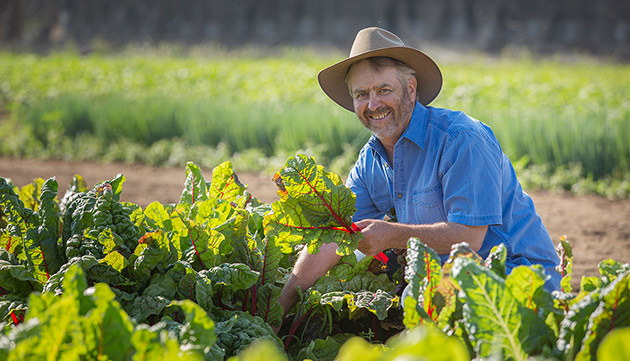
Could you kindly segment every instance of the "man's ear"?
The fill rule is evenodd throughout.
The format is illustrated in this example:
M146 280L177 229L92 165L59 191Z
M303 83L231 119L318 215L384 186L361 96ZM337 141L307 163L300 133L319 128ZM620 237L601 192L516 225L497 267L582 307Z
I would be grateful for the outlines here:
M407 90L410 96L410 99L416 99L417 97L417 88L418 84L417 79L415 76L412 76L409 81L408 85Z

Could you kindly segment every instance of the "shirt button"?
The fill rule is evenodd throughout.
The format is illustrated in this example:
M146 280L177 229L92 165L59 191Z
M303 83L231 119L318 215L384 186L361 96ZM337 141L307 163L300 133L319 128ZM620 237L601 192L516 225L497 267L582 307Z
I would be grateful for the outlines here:
M397 196L400 200L401 199L403 198L403 194L402 193L398 193Z

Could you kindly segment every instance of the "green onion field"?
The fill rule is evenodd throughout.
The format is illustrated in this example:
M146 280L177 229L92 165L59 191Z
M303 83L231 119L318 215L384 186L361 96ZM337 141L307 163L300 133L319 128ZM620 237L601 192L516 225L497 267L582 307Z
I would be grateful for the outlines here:
M249 52L185 57L142 51L119 54L82 56L72 53L45 55L0 53L0 108L2 112L0 155L16 157L96 160L184 166L190 160L209 168L229 158L242 169L274 169L289 156L301 151L315 156L319 162L342 174L348 170L369 134L350 112L341 109L322 93L316 81L317 71L344 56L340 54L321 55L311 50L300 51L293 49L273 57ZM625 198L630 194L630 66L583 58L533 60L525 56L495 58L467 55L442 61L436 57L444 76L443 90L432 106L461 110L491 126L526 185L533 187L556 187Z

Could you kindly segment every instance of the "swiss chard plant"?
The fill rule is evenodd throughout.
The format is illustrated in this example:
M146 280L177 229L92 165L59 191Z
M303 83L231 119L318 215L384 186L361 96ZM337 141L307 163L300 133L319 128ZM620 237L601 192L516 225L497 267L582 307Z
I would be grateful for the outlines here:
M571 290L572 253L568 241L561 239L557 250L561 257L562 291L551 294L544 289L545 273L539 266L520 266L506 273L506 249L497 246L484 261L464 244L456 245L446 263L418 239L410 238L405 255L398 258L403 268L392 274L379 259L365 258L358 262L353 252L362 236L352 221L356 199L338 175L326 171L311 158L300 155L290 158L271 180L277 185L279 199L271 204L260 203L240 181L228 161L216 167L209 182L195 164L188 163L182 195L176 204L154 202L145 207L119 200L125 178L120 175L89 188L81 177L76 175L60 201L56 179L38 180L20 189L0 177L0 353L2 359L115 359L120 360L180 358L214 360L322 360L345 359L387 360L414 355L433 360L485 358L524 360L532 356L550 359L606 360L624 328L630 326L629 265L609 260L600 262L600 277L583 277L580 291ZM278 299L299 252L305 248L315 254L324 243L335 243L342 260L309 289L299 291L299 302L284 316ZM408 284L407 291L401 300L402 286Z

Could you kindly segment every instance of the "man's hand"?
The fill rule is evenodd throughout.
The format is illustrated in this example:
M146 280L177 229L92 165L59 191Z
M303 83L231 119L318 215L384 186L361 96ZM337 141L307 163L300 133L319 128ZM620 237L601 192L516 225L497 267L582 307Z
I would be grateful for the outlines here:
M356 225L360 228L364 238L359 241L358 249L367 256L371 257L389 248L405 248L407 239L402 236L397 230L397 224L380 220L368 219L367 219L356 222Z

